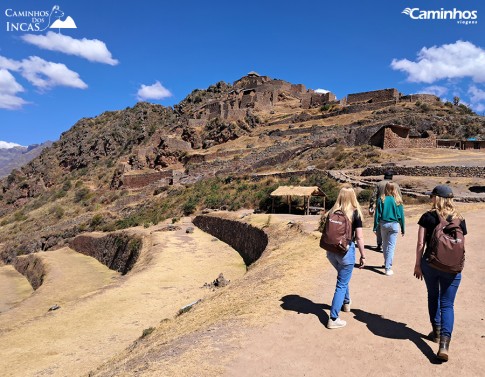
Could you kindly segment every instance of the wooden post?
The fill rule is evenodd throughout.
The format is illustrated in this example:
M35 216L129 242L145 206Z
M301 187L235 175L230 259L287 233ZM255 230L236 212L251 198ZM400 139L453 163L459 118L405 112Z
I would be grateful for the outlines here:
M291 196L292 195L288 196L289 210L289 214L291 214Z

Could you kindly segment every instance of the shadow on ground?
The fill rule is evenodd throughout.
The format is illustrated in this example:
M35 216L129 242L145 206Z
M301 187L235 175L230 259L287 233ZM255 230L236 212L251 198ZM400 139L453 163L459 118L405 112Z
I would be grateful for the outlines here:
M369 266L365 265L362 269L371 271L378 274L383 275L385 275L385 273L382 266ZM360 268L359 265L360 264L354 264L354 268Z
M375 252L382 253L382 248L378 248L377 246L365 245L364 244L364 248L370 250L371 250Z
M426 336L408 327L407 324L384 318L380 315L364 311L360 309L352 309L351 311L357 321L363 322L374 335L390 339L395 339L408 340L415 344L416 346L428 359L433 364L441 364L440 360L436 358L435 354L432 349L424 340ZM330 310L329 304L318 304L306 298L296 295L286 295L279 300L282 301L281 308L285 310L297 312L299 314L312 314L316 316L322 325L326 325L329 318L325 310Z

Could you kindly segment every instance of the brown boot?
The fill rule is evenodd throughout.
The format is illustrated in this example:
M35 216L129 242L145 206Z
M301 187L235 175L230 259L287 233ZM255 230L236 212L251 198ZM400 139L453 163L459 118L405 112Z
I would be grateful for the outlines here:
M448 355L449 349L450 337L445 336L441 336L440 339L439 345L439 349L437 355L438 358L444 361L448 361Z
M436 343L439 343L440 339L441 328L440 326L432 325L432 332L429 333L428 338L430 340Z

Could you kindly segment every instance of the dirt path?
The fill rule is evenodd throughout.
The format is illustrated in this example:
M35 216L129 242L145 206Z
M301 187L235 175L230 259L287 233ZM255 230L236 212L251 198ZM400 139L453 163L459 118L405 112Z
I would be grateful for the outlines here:
M185 234L184 229L173 232L154 232L149 236L152 246L148 265L123 277L119 277L93 259L74 252L68 249L45 253L44 257L50 276L42 287L12 311L0 314L0 359L1 376L75 376L84 375L110 357L124 349L141 336L143 330L156 325L164 318L172 318L180 307L211 294L211 290L200 288L206 282L212 282L222 271L226 279L233 280L245 274L245 267L239 255L226 245L197 229L193 234ZM45 312L54 303L61 305L60 309L53 312ZM89 276L97 276L98 286L94 285ZM84 277L84 268L91 271L89 275Z
M280 299L282 317L263 329L245 330L246 336L233 351L234 357L225 366L225 376L235 377L250 376L266 377L279 376L442 376L458 376L477 377L485 375L484 343L485 339L485 270L485 255L482 251L483 237L481 226L485 221L485 211L465 212L469 233L467 240L467 262L455 304L455 328L450 348L450 361L443 366L435 361L436 345L423 337L430 331L424 282L414 279L413 272L417 227L417 216L409 218L406 238L399 238L394 264L395 275L391 277L384 276L381 269L383 254L367 250L368 268L364 270L355 269L351 282L352 312L340 314L348 323L344 329L329 330L325 327L335 284L336 273L327 261L315 260L321 264L319 273L309 266L305 278L315 280L313 289L303 290L292 285ZM369 228L364 230L366 244L374 245L374 238Z

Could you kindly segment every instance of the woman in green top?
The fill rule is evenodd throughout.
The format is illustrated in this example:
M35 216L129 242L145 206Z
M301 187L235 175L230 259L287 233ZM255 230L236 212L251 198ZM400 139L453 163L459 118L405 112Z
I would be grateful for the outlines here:
M396 243L400 225L402 237L405 233L405 224L402 198L397 189L396 183L388 182L385 187L385 192L378 200L376 208L376 214L374 220L374 233L380 224L383 243L383 250L385 265L385 274L389 276L393 275L392 265Z

